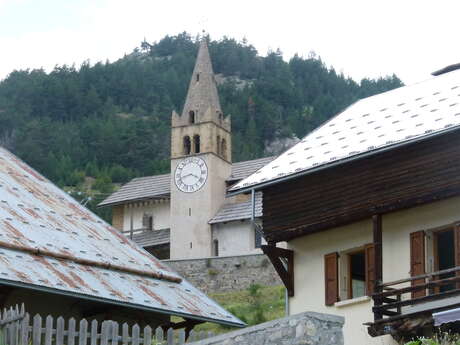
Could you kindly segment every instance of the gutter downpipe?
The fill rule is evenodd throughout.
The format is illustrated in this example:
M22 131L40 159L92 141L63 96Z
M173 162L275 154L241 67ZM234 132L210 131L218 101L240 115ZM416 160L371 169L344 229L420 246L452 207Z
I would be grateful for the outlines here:
M255 221L255 190L253 187L251 190L251 223L253 227L255 232L258 232L261 236L263 239L263 234L258 227ZM287 288L285 288L285 315L289 317L289 301L288 292Z

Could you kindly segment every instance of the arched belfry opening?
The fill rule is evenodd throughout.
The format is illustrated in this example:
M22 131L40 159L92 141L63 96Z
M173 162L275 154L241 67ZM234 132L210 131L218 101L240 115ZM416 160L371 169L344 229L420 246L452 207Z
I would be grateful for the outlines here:
M200 137L199 135L195 135L193 138L194 148L194 153L200 153Z
M227 157L227 144L225 139L222 139L221 146L221 154L224 159L228 158Z
M196 119L195 118L195 113L193 110L189 112L189 122L190 124L194 124Z
M191 141L189 136L185 136L183 139L183 154L185 155L189 155L191 152Z

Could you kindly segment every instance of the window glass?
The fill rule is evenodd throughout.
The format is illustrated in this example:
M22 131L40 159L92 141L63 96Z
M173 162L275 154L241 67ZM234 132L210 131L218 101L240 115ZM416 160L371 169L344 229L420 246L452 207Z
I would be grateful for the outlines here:
M364 296L366 293L365 264L365 258L364 251L360 251L353 253L349 254L349 287L348 285L349 290L348 294L349 298L354 298Z

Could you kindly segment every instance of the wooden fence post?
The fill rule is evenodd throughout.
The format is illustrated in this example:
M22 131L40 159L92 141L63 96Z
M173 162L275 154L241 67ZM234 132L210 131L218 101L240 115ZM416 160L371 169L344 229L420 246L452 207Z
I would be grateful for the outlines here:
M155 339L156 343L162 343L164 340L164 331L162 327L158 327L155 332Z
M152 345L152 330L150 326L146 326L144 329L143 336L143 345Z
M52 345L52 341L53 325L53 319L51 315L48 315L45 322L45 345Z
M68 324L67 343L67 345L75 345L76 327L76 322L75 318L70 318Z
M122 344L124 345L128 345L129 341L129 328L127 323L124 323L122 326Z
M79 324L79 333L78 335L79 345L87 345L87 338L88 322L86 319L82 319Z
M118 345L119 339L119 326L117 322L112 322L112 332L111 341L111 345Z

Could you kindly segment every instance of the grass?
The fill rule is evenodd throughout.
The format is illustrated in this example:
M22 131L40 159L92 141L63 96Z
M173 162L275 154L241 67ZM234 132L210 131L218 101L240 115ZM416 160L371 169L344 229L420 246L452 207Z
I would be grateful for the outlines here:
M273 286L265 287L255 284L245 290L225 293L209 294L208 295L227 310L249 325L253 325L279 318L285 317L285 290L283 286ZM224 333L238 329L236 328L219 325L212 323L204 323L195 327L195 331L210 331L216 334Z
M453 334L447 332L443 333L437 334L431 338L422 338L408 342L404 345L460 345L460 335L458 334Z

